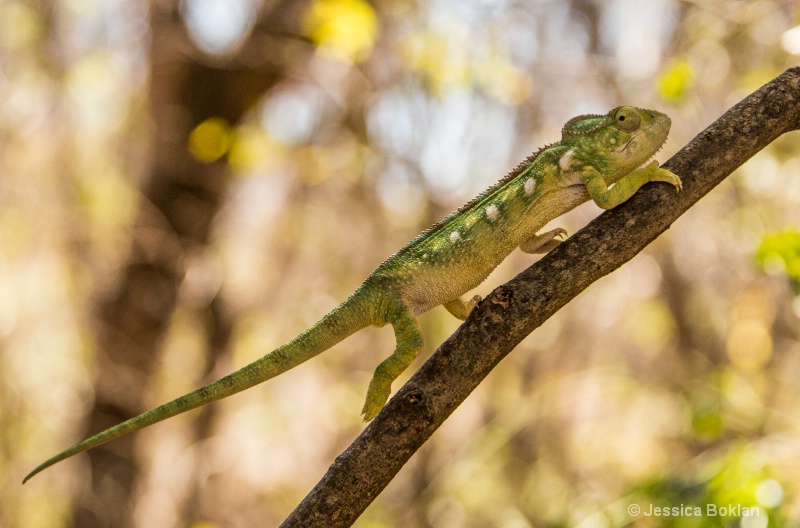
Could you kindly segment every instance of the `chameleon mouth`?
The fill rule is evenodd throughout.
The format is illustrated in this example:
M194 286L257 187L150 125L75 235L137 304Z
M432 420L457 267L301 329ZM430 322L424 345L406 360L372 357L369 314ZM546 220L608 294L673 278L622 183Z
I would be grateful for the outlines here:
M641 135L645 133L652 128L663 124L666 120L669 124L670 120L668 116L664 116L664 117L656 121L646 128L638 132L629 138L627 142L614 152L621 153L625 151L633 141ZM659 149L654 152L653 155L659 150L663 147L663 143L659 148Z

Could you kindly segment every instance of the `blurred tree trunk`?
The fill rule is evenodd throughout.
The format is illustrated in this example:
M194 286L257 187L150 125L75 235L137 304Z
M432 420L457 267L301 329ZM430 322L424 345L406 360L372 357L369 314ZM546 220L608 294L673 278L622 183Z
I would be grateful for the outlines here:
M93 434L146 410L144 401L145 391L173 312L177 304L187 256L201 250L208 243L210 226L221 204L230 176L225 159L212 163L200 163L187 151L187 138L191 130L209 117L220 117L235 125L261 94L281 79L283 69L262 37L253 45L256 36L265 37L262 23L235 55L213 59L201 53L193 44L181 18L179 0L153 0L150 5L151 43L150 101L153 127L152 165L142 189L141 204L132 234L132 242L127 263L120 271L118 286L96 302L96 398L87 421L86 432ZM88 452L91 476L76 498L73 525L80 527L131 527L139 469L133 453L133 436L127 436ZM209 358L206 369L212 369L216 357L227 348L229 323L221 313L217 299L210 301L205 319ZM276 30L296 27L297 8L283 8L291 2L276 2L259 15ZM197 436L204 436L211 418L199 419Z

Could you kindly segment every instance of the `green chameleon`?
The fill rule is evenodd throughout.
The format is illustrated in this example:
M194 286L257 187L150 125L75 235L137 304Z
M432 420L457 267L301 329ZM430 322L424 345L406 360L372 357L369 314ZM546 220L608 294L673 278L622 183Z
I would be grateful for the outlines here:
M537 235L545 224L591 198L600 208L611 209L629 199L642 185L653 181L666 182L681 190L681 179L655 162L640 167L660 149L667 137L672 122L666 114L622 105L605 115L584 115L573 118L563 126L561 141L535 152L497 183L420 235L382 263L349 298L293 340L230 375L88 438L37 466L22 482L57 462L121 436L260 384L310 359L364 327L392 325L397 342L394 353L379 364L370 383L362 413L366 422L374 418L389 398L392 382L406 369L423 347L423 339L416 316L440 304L457 318L464 321L480 300L479 295L465 301L461 296L476 287L518 246L525 253L545 253L555 248L568 233L560 227Z

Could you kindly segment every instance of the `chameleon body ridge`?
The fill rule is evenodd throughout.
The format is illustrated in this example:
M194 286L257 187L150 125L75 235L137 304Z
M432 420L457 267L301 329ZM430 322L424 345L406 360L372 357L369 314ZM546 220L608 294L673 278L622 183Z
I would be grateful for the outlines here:
M36 467L24 481L55 463L120 436L257 385L304 362L366 326L391 324L396 338L396 350L378 365L371 380L362 413L366 422L374 418L390 396L392 383L410 364L423 347L423 340L416 316L441 304L455 317L464 321L481 299L477 295L466 301L462 296L481 283L516 247L527 253L548 253L568 234L562 227L540 232L547 223L590 199L603 209L610 209L628 200L642 186L649 182L666 182L681 191L681 178L654 162L644 165L664 145L672 122L661 112L621 105L604 115L582 115L569 120L563 127L561 140L535 152L484 192L409 242L406 246L383 262L347 300L295 339L232 374L80 442Z

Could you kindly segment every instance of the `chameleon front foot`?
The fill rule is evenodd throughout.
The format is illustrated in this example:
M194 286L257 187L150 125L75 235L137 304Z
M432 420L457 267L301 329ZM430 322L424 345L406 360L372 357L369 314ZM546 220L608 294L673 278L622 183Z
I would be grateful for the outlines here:
M656 160L652 160L644 169L652 171L652 176L650 177L650 181L656 181L668 183L674 186L678 192L682 191L682 181L677 175L666 169L661 168Z

